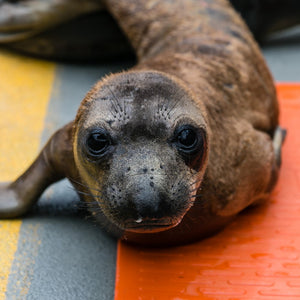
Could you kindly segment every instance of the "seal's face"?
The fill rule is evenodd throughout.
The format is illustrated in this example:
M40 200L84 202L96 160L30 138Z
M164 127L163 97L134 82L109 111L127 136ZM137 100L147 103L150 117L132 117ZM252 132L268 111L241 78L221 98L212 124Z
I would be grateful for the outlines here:
M176 226L193 204L206 166L207 156L207 138L205 122L199 109L185 90L180 85L161 73L149 72L137 72L119 75L106 79L93 89L82 104L83 110L79 112L75 123L74 150L75 161L82 180L88 187L95 200L106 217L121 229L136 232L152 232L164 230Z

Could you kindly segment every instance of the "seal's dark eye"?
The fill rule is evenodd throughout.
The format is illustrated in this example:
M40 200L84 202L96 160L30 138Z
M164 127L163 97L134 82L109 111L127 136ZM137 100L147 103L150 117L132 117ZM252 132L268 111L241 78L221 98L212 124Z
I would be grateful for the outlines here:
M178 145L185 149L189 149L193 148L196 143L197 145L197 135L193 130L189 129L185 129L181 131L180 131L178 135Z
M86 143L87 145L88 151L89 151L91 155L100 157L101 156L105 155L108 149L111 144L111 141L109 136L106 131L99 130L91 133L88 138Z
M176 142L176 146L182 151L189 153L193 152L197 148L198 144L198 139L199 139L197 131L193 128L188 126L183 126L183 127L179 129L176 133L176 138L175 136Z
M174 133L173 137L171 141L173 146L175 146L180 155L188 166L197 171L201 168L207 156L207 152L206 133L205 128L198 127L188 124L178 126Z

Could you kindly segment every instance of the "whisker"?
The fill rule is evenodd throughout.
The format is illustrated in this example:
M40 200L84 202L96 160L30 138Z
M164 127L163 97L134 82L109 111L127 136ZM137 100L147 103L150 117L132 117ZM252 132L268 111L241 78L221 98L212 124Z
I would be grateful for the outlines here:
M97 198L101 198L101 196L100 195L96 195L89 193L88 193L81 191L77 190L78 193L83 195L90 196Z
M78 203L78 207L81 208L89 208L94 210L92 211L96 211L98 210L100 211L101 209L98 202L80 202L82 203Z
M189 197L189 199L194 198L200 198L203 196L200 194L195 194L197 195L193 195Z
M201 187L197 187L195 188L191 190L190 189L190 193L194 192L200 189L201 191Z
M119 102L119 100L111 89L109 85L107 85L108 90L109 90L112 95L115 102L113 103L117 106L118 110L116 112L122 113L123 111L123 109Z
M176 108L180 101L179 99L173 104L174 105L170 107L168 112L167 113L168 116L170 116L171 112Z
M90 187L89 186L75 180L76 179L70 178L69 179L69 180L77 184L86 188L90 190L93 190L99 192L103 192L99 189Z
M197 180L191 183L190 182L190 186L191 186L200 182L204 179L201 178Z

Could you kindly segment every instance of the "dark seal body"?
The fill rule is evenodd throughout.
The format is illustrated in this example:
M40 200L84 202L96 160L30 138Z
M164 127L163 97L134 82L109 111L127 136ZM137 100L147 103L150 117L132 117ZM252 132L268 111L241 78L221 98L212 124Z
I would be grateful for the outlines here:
M207 236L221 229L239 212L248 206L268 198L278 176L279 162L276 145L273 140L278 124L278 106L273 82L259 49L242 20L225 0L128 1L106 0L103 5L115 18L130 41L138 57L138 63L132 70L109 76L98 82L86 96L79 109L75 121L65 126L52 137L32 166L18 180L0 189L0 217L14 217L26 212L49 184L65 177L69 178L97 220L114 235L130 242L149 245L167 245L187 243Z

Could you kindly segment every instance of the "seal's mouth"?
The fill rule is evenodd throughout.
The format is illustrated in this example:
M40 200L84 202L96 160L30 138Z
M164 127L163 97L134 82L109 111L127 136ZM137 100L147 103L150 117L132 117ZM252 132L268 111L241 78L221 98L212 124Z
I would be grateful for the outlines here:
M128 231L138 233L153 233L167 230L172 228L176 226L182 220L171 220L170 218L162 219L144 219L140 217L139 219L127 221L125 225L125 230Z

